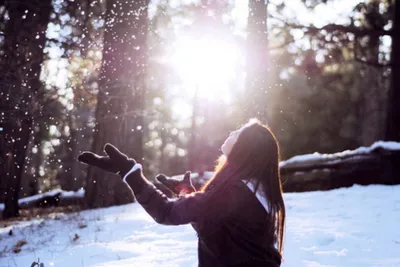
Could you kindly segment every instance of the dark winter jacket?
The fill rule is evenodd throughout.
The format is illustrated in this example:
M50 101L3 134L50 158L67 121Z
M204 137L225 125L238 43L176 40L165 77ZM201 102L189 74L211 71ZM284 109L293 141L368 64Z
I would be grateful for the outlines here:
M272 225L268 225L267 212L251 190L241 180L229 179L221 186L212 183L205 192L198 192L176 199L169 199L142 175L140 169L127 175L126 181L135 194L137 200L156 222L167 225L178 225L191 223L198 235L198 261L200 267L251 266L276 267L280 266L281 257L274 245L274 233Z

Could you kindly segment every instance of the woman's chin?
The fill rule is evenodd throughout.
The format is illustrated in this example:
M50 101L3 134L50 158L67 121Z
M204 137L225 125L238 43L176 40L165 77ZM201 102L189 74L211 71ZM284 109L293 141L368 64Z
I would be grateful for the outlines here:
M226 156L225 149L225 147L226 149L225 144L223 144L220 149L222 153Z

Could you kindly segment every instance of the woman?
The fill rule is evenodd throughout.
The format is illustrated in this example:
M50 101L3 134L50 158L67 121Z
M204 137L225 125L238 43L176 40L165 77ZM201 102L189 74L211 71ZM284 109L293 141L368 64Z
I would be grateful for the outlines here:
M130 187L135 195L137 200L157 223L169 225L178 225L191 223L198 235L198 261L200 267L209 266L215 267L222 266L255 266L276 267L281 265L285 219L285 207L283 199L279 173L279 144L270 129L253 120L238 130L232 132L221 147L223 155L220 159L214 175L201 191L185 195L177 199L169 199L142 175L141 166L109 144L104 147L108 156L99 156L89 152L84 152L78 157L79 161L95 166L114 173L119 173L123 179Z

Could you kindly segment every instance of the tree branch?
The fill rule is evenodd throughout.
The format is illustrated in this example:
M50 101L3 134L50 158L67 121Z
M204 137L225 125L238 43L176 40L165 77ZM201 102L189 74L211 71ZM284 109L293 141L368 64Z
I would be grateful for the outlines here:
M371 66L375 67L382 68L392 67L393 65L394 64L388 63L381 63L374 61L370 61L364 60L356 56L355 55L354 60L357 62Z
M270 52L272 50L278 50L283 48L292 43L296 41L296 39L295 41L292 37L291 39L287 40L282 43L281 44L269 47Z
M354 47L354 60L357 62L374 67L382 68L391 67L392 65L391 63L387 63L385 64L379 63L379 61L378 60L374 61L368 60L364 60L358 56L359 54L359 46L358 37L355 38Z
M299 29L303 30L305 34L315 35L319 32L324 31L331 33L336 32L351 33L358 37L367 36L393 36L394 34L392 30L374 29L369 29L358 27L351 25L341 25L332 23L326 25L322 27L317 27L310 25L302 25L285 21L284 19L278 17L272 16L275 19L281 22L286 26L293 29Z
M320 28L313 26L308 26L292 24L288 24L287 26L289 27L301 29L305 29L305 34L309 34L314 35L321 31L325 31L331 33L336 32L351 33L358 37L367 36L392 36L393 32L392 31L384 30L374 30L356 27L357 26L347 25L349 26L334 24L328 24Z

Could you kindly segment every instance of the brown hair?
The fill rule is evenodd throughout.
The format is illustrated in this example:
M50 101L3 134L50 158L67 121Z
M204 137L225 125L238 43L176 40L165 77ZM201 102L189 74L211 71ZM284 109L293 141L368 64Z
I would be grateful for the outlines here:
M266 126L261 124L258 120L253 119L245 125L227 158L225 156L221 156L215 169L214 175L202 189L205 190L216 180L221 176L228 177L227 179L241 179L247 182L254 181L256 193L259 187L268 201L269 209L269 219L277 238L278 251L283 255L283 245L285 222L285 206L282 194L282 188L280 178L279 164L280 154L278 141L270 129Z

